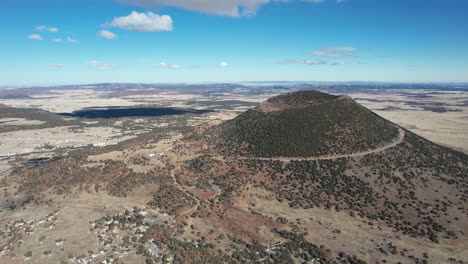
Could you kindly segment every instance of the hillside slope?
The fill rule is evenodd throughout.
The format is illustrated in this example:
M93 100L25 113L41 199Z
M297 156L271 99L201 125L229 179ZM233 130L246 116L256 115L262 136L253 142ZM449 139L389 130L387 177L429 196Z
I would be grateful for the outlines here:
M214 134L220 136L218 143L224 154L233 156L237 155L255 157L306 157L315 156L349 154L379 147L395 140L398 136L398 127L390 122L380 117L356 103L350 98L346 96L334 96L314 91L302 91L275 97L266 101L261 105L244 113L232 120L225 122L215 129Z
M264 187L273 192L279 201L287 201L292 208L308 209L316 207L346 211L350 214L384 222L395 230L411 236L425 237L436 243L440 237L457 238L466 227L459 219L466 216L468 158L465 154L437 145L374 114L345 96L333 96L314 91L302 91L279 96L268 100L256 108L218 126L206 133L219 142L212 150L223 155L226 162L233 162L238 165L233 171L248 171L252 181L261 181Z

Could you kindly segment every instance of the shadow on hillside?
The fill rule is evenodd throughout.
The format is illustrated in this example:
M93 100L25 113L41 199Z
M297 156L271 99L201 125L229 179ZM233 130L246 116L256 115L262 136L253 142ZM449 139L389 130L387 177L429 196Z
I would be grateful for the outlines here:
M148 117L169 116L173 115L196 114L201 114L208 113L214 111L206 110L187 109L167 108L113 108L109 109L92 109L82 110L76 111L72 113L62 113L58 115L69 117L86 118L104 118L106 119L111 118L134 117Z

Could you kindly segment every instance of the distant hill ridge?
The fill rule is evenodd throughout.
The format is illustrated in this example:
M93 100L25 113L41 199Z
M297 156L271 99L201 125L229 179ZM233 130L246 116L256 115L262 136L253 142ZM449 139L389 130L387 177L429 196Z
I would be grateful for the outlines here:
M247 111L234 119L223 123L212 131L217 138L218 146L225 155L256 157L303 157L350 154L380 147L395 140L399 134L398 126L389 121L384 119L355 102L349 96L337 96L315 91L298 91L271 98L255 108Z

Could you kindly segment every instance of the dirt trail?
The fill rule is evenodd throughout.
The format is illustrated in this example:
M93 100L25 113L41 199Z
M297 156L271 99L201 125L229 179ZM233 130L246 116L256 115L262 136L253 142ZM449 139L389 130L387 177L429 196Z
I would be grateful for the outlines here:
M283 161L287 162L295 160L307 160L311 161L318 160L329 160L341 158L347 158L361 156L384 151L388 149L396 146L403 142L405 137L405 133L403 129L399 128L399 134L397 139L391 143L381 147L374 149L355 153L351 154L335 155L326 156L310 157L288 157L266 158L242 157L222 157L224 156L212 157L218 159L234 158L241 159L249 159L264 160L268 161L272 160L277 161ZM173 181L177 188L181 191L185 193L189 196L196 201L196 205L183 211L178 215L189 215L196 211L200 204L200 200L179 184L176 178L174 173L174 169L172 169L170 174Z
M171 173L171 177L174 182L174 183L179 190L185 193L189 196L196 201L196 204L192 207L185 210L179 213L179 215L189 215L196 211L198 207L200 204L200 200L189 192L178 183L174 173L174 171L172 168Z
M271 161L282 161L286 162L293 161L301 161L328 160L332 160L342 158L349 158L354 157L363 156L384 151L388 149L396 146L400 144L404 141L405 135L405 131L399 127L399 134L396 140L384 146L375 149L358 152L350 154L332 155L328 155L313 157L274 157L270 158L252 157L221 157L223 156L214 157L212 158L219 159L231 158L247 160L248 159L260 160Z

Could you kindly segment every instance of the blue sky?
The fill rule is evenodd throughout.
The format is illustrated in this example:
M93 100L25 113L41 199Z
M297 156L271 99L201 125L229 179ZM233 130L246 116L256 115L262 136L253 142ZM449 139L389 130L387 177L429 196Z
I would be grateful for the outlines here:
M0 86L79 84L106 82L181 83L263 81L374 81L397 82L468 82L468 1L460 0L221 0L2 0L0 21L3 25L0 47Z

